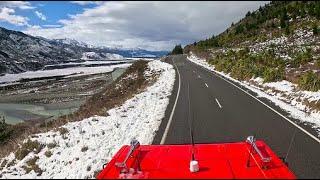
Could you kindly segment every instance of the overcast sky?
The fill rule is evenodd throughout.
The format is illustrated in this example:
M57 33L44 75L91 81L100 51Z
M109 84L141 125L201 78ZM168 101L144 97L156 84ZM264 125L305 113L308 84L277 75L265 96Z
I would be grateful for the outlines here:
M86 2L82 1L70 2L47 2L43 1L31 2L12 2L0 2L0 26L11 29L22 31L28 34L50 38L70 38L85 42L93 45L129 48L141 48L151 50L171 50L175 44L186 44L219 34L227 28L232 22L236 22L245 16L248 11L254 11L268 2L264 1L212 1L201 1L185 2L181 1L173 2L158 1L138 2L133 1L129 2L110 1L106 2Z

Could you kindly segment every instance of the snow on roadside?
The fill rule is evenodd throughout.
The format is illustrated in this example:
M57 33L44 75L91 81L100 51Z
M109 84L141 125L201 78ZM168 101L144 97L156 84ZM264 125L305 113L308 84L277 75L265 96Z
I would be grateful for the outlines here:
M61 127L68 129L67 137L63 137L59 132L50 131L46 133L37 134L37 138L31 138L31 140L36 140L44 144L55 143L59 145L50 150L52 153L52 157L46 157L45 152L49 150L47 146L38 153L39 158L36 163L44 172L39 176L33 171L27 174L22 167L27 161L35 156L33 153L28 154L25 158L9 168L7 167L2 170L2 178L92 178L95 171L101 170L104 163L108 162L122 145L129 144L134 137L142 144L151 144L163 117L164 117L166 108L169 103L169 97L172 91L175 79L175 72L172 65L157 60L148 62L148 69L144 74L147 79L152 75L158 75L157 81L143 92L126 101L123 105L109 110L108 112L109 116L96 116L85 119L81 121L69 123ZM6 159L10 162L15 157L12 152ZM89 149L83 152L82 147L86 147Z
M301 100L306 100L310 102L313 101L320 101L320 91L316 92L304 91L299 91L295 89L297 85L290 83L292 82L284 81L267 83L263 83L263 78L257 78L249 80L253 81L263 88L257 86L252 83L245 81L240 81L233 78L228 74L218 71L216 71L213 65L211 65L204 59L199 58L192 53L186 58L194 63L204 67L219 74L228 79L236 82L242 85L248 89L258 94L258 97L262 97L267 99L271 101L282 109L288 112L290 116L303 122L311 123L312 127L318 132L318 137L320 137L320 112L318 111L308 109L302 102ZM265 91L263 87L274 88L282 93L276 93L272 91ZM288 95L284 97L280 94L285 94Z

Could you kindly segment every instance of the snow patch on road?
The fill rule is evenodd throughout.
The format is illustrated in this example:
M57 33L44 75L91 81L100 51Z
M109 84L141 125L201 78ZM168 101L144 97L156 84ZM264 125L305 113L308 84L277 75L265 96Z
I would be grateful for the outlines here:
M122 145L129 144L133 138L137 139L142 144L151 144L165 113L173 87L175 79L175 71L172 65L156 60L148 63L148 68L144 74L147 79L152 75L156 75L158 80L152 85L147 87L145 91L128 100L122 105L106 112L109 116L95 116L76 122L68 123L62 127L67 129L69 133L62 135L58 132L50 131L46 133L37 134L38 137L32 138L30 140L36 140L44 144L55 143L59 145L50 150L46 145L38 154L30 153L22 160L10 167L5 167L1 172L3 178L82 178L94 178L94 172L102 169L102 165L110 161L112 156L119 150ZM44 172L39 176L33 171L26 173L22 166L29 160L35 156L40 156L36 163ZM15 158L13 152L7 157L1 160L0 163L6 158L9 162ZM49 157L45 156L45 152L51 150L53 156ZM84 152L83 147L89 148Z
M238 83L242 85L248 89L258 94L258 97L262 97L267 99L271 101L276 105L290 114L290 116L301 121L305 124L310 124L318 133L318 137L320 137L320 112L318 111L309 109L306 105L302 104L303 100L312 101L316 101L316 102L320 100L320 91L316 92L304 91L300 91L296 89L297 85L287 81L274 82L268 83L263 83L263 78L253 78L250 80L261 86L260 87L250 82L244 81L240 81L233 78L228 74L218 71L216 71L213 65L211 65L204 59L199 58L192 53L186 58L194 63L199 65L219 74L224 77L228 79ZM280 92L275 92L268 88L273 88ZM269 89L267 91L263 88ZM282 96L284 94L287 96Z

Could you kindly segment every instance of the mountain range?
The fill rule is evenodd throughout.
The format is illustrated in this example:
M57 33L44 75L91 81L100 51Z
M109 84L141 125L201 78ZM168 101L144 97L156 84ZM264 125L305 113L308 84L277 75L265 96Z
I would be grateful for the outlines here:
M59 63L74 62L80 62L86 60L114 60L114 59L138 57L160 57L167 54L167 51L150 51L142 49L126 49L103 47L97 47L71 39L48 39L41 37L36 37L17 31L10 30L0 27L0 74L11 73L18 73L31 70L37 70L41 69L46 65L50 65Z

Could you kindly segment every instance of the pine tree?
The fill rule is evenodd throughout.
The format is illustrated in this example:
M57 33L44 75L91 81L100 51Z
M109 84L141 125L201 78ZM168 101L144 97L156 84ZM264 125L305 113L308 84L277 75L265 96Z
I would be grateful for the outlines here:
M281 13L280 22L281 29L282 28L286 28L287 24L287 22L286 22L289 18L288 17L286 8L284 8Z
M319 29L317 25L315 23L313 26L313 35L318 35L319 33Z
M171 55L182 54L183 54L183 50L180 44L178 45L176 45L173 50L172 49Z
M251 13L249 10L246 15L246 17L248 17L252 14Z
M316 6L315 7L315 15L319 21L320 17L320 2L317 2Z

